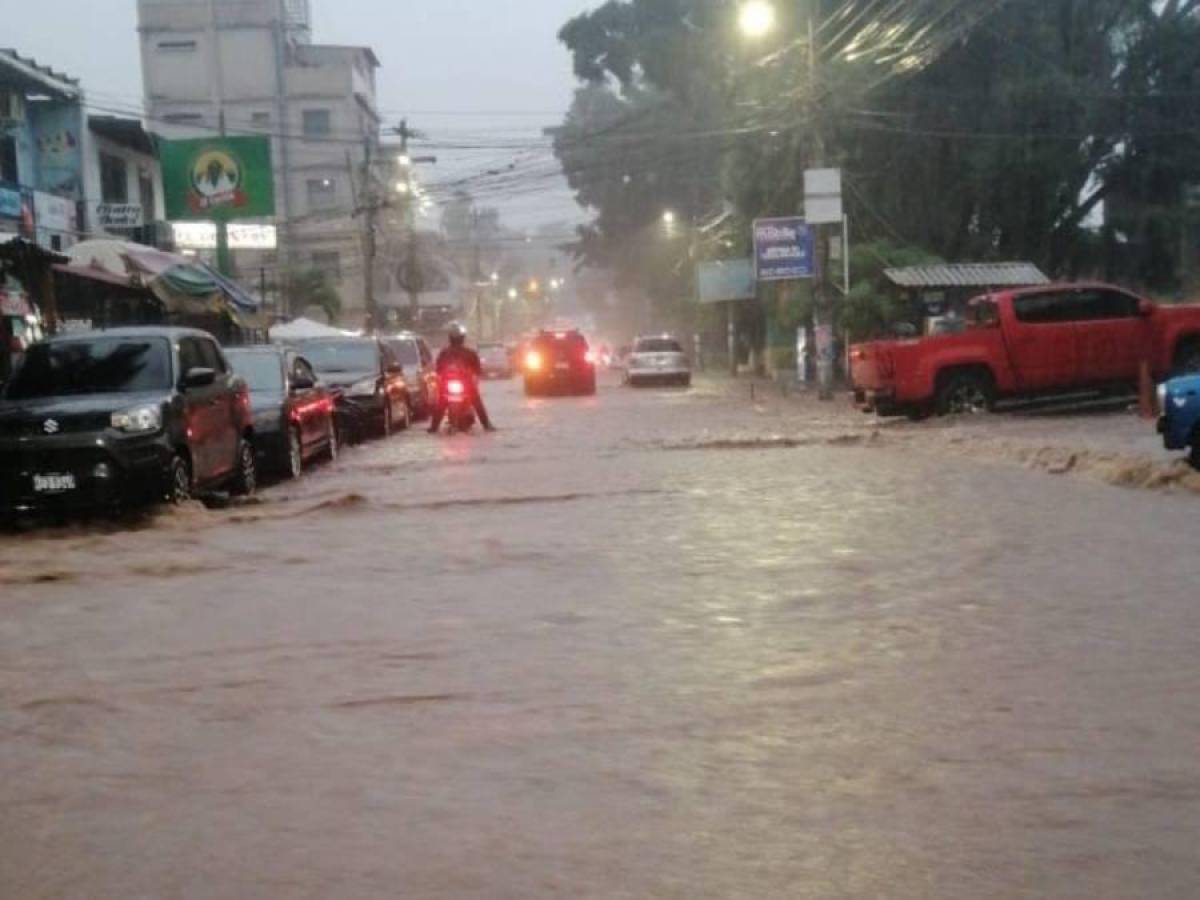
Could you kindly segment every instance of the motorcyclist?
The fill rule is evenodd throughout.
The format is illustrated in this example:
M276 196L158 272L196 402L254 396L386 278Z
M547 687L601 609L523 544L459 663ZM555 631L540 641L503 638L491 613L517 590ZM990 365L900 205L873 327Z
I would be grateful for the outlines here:
M445 375L454 370L469 376L472 405L485 431L495 431L483 402L479 384L482 368L478 355L466 345L467 330L460 323L454 323L449 327L448 346L439 353L435 363L440 385L444 385ZM440 386L437 406L434 411L429 429L430 433L438 433L448 405L443 390Z

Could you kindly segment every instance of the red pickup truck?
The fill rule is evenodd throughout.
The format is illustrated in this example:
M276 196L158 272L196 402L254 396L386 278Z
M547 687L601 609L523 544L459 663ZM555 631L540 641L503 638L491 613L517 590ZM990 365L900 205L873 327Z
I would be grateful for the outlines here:
M991 409L996 399L1067 392L1074 389L1136 384L1142 361L1148 362L1156 379L1183 372L1200 372L1200 306L1161 306L1123 290L1104 284L1066 284L997 292L977 298L970 303L964 332L927 338L887 340L855 345L850 349L850 368L856 402L864 409L886 415L947 414Z

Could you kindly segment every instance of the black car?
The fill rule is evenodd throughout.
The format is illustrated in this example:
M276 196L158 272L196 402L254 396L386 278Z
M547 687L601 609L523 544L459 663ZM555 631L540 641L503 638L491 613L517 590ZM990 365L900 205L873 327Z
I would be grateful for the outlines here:
M246 384L234 375L214 338L201 331L151 326L66 335L32 345L0 397L0 508L17 513L45 509L114 508L133 502L164 498L181 501L202 490L225 487L243 495L255 491L257 479L253 424Z
M434 357L424 338L412 333L403 333L382 338L402 368L412 405L413 417L418 420L428 418L436 406L438 397L438 382Z
M590 395L596 393L596 369L585 337L579 331L542 331L530 340L526 347L523 361L525 393L530 396L552 393Z
M296 347L313 368L323 383L340 392L337 399L338 408L356 440L372 433L387 437L398 430L408 429L412 419L411 402L402 367L386 344L377 338L332 337L306 340L297 343Z
M293 479L301 476L305 464L316 458L336 459L339 448L339 437L335 419L335 395L319 382L310 364L294 350L276 344L225 350L226 356L236 373L247 383L254 419L255 443L260 465Z

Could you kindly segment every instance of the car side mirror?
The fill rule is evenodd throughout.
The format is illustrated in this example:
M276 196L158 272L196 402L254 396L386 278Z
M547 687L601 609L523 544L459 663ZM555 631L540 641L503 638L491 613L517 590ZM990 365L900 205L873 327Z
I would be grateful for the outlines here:
M192 389L210 386L215 383L217 374L215 369L204 367L195 367L188 370L184 376L182 384L184 389Z
M314 380L307 377L293 377L291 384L291 390L294 392L309 390L315 388L317 383Z
M1144 317L1152 316L1155 312L1156 306L1152 301L1145 299L1139 300L1138 311L1139 316Z

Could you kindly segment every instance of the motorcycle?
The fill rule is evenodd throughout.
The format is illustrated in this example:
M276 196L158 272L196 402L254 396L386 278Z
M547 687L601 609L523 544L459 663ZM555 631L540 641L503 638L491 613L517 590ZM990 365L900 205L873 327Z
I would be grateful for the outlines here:
M446 412L445 419L449 433L467 433L475 426L476 418L471 392L475 388L472 379L455 371L447 372L442 381L442 389Z

